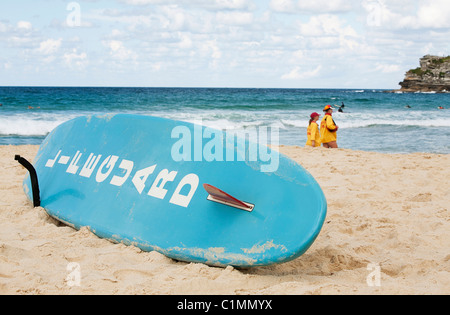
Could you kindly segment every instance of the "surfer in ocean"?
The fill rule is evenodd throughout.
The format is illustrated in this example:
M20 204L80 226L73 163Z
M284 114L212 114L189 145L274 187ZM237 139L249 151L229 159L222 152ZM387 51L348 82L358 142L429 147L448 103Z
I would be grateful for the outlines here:
M344 113L345 105L343 101L341 105L342 106L335 105L333 106L337 109L338 109L339 114L340 113Z

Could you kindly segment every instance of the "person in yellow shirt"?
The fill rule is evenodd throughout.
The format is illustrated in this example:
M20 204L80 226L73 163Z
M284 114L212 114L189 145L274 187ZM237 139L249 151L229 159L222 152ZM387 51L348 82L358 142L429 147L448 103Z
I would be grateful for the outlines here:
M320 115L317 113L313 113L312 115L311 113L311 118L309 126L307 130L307 141L306 145L314 148L315 147L320 147L321 143L320 138L320 134L319 127L317 123L318 119L319 121Z
M327 105L324 109L325 115L322 120L320 128L321 138L321 142L325 148L338 148L337 141L337 132L339 128L334 121L332 117L333 109L332 105Z

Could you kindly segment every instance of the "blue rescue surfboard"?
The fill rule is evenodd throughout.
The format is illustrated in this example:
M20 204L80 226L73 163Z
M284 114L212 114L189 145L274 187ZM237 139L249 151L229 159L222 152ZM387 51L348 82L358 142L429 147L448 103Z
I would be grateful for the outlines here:
M306 252L318 236L326 217L327 205L323 192L312 176L298 164L264 145L224 132L193 124L154 117L121 114L113 115L80 117L60 125L43 141L34 162L39 182L41 205L52 217L77 229L87 227L99 237L138 247L145 251L156 251L176 260L219 266L251 267L277 264L293 260ZM24 180L24 191L32 200L32 185L29 177Z

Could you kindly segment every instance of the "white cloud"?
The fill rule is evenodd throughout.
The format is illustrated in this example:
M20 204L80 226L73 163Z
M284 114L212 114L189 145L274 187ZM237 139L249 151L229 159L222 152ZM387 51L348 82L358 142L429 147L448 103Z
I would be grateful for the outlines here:
M89 63L87 54L83 52L84 53L78 53L77 49L73 49L72 51L64 54L63 57L65 64L70 68L81 70L85 68Z
M322 13L326 12L330 13L347 12L351 10L357 3L351 0L332 0L334 1L326 0L315 0L313 1L302 0L298 1L298 10L317 13Z
M417 16L419 25L423 27L436 28L446 28L450 27L450 4L448 0L434 0L424 3L418 10L418 14Z
M190 36L189 36L185 34L181 35L179 44L178 45L179 48L182 49L187 50L193 48L193 42Z
M276 12L289 13L295 13L295 12L297 8L296 2L293 0L271 0L270 4L270 8L274 11Z
M178 31L185 29L187 25L189 17L183 9L178 7L174 5L170 6L163 6L161 10L161 11L164 15L162 19L165 21L162 25L169 30Z
M40 67L40 74L46 76L44 69L57 69L62 65L75 71L79 69L95 73L92 78L110 77L111 69L116 68L131 78L157 78L168 85L189 85L188 78L196 77L192 84L239 86L284 86L297 86L300 79L305 86L338 86L351 81L358 85L358 73L368 74L367 81L377 87L393 81L393 89L402 78L399 74L414 66L424 53L450 55L448 40L450 33L450 7L447 0L397 0L393 1L381 0L264 0L121 0L101 3L91 0L82 5L82 28L69 28L61 22L45 20L44 15L25 13L18 20L8 17L0 20L0 46L3 50L0 67L4 68L7 60L18 72L37 67L44 63L47 67ZM46 0L36 0L34 5L39 6ZM88 31L84 26L92 26Z
M380 71L383 73L393 73L397 72L402 71L402 70L399 65L389 64L383 64L377 63L377 68L376 66L375 71Z
M252 0L215 0L208 0L209 3L214 3L214 7L217 9L221 9L244 10L250 10L254 8L254 5Z
M302 72L302 68L298 66L288 73L284 74L281 78L283 80L303 80L313 78L319 76L320 73L322 69L322 65L318 65L316 68L309 71Z
M32 28L32 24L30 22L26 21L19 21L17 24L17 28L24 30L31 30Z
M115 59L122 61L132 59L136 60L137 56L133 51L128 49L124 46L123 42L116 40L111 40L109 41L104 41L103 44L110 49L110 55Z
M61 46L62 39L55 40L53 39L49 39L45 41L43 41L41 42L38 49L36 50L37 52L45 55L49 55L53 54L57 52Z
M281 78L281 79L286 80L296 80L301 78L301 72L300 74L301 68L299 67L295 67L291 72L284 74Z
M432 43L428 43L427 46L426 44L424 48L423 46L422 52L424 55L431 54L434 49L433 45Z
M219 65L219 61L223 58L223 54L216 40L209 40L200 44L199 43L198 52L194 54L208 61L208 68L211 70L217 70Z
M252 0L122 0L120 1L130 5L174 5L186 7L191 7L204 9L209 10L253 10L255 6Z
M309 21L303 23L299 21L298 26L299 34L302 39L303 46L308 49L314 51L314 54L329 58L332 54L336 57L348 57L350 52L366 52L370 50L365 41L363 36L359 34L353 27L347 24L347 21L336 15L326 14L322 14L320 15L314 15L310 17Z
M20 21L14 24L7 22L5 24L1 23L0 28L3 32L0 32L0 40L7 43L12 47L22 49L30 49L35 48L38 44L42 37L37 30L33 28L33 26L30 22L26 21Z
M450 6L448 0L419 1L415 7L411 7L412 1L400 0L396 2L381 0L363 0L362 5L367 14L366 23L370 27L380 28L384 30L409 30L432 29L442 29L450 27Z
M301 35L308 36L349 36L354 37L358 36L357 32L349 25L345 25L345 21L341 20L342 19L335 15L325 14L320 14L322 15L312 16L308 23L303 23L299 25Z
M230 12L218 12L217 15L217 22L222 24L229 25L240 25L242 26L251 24L253 21L253 14L249 12L238 12L232 11Z
M8 26L0 21L0 33L2 33L7 32L8 28Z
M312 1L306 0L271 0L270 7L273 11L283 13L291 13L295 14L300 13L336 13L347 12L351 10L359 3L353 0L316 0Z

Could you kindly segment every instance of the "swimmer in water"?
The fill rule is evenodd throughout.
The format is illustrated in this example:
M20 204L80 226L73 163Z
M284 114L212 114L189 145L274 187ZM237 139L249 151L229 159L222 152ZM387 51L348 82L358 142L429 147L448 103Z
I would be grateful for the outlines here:
M446 109L442 106L439 106L438 109Z

